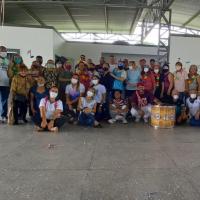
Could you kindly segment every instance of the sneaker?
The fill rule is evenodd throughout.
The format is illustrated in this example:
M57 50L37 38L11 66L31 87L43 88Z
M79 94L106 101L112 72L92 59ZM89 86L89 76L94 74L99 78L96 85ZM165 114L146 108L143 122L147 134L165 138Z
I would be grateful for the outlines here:
M135 121L137 123L141 122L140 121L140 118L136 118Z
M123 119L122 123L125 124L127 124L128 123L126 119Z
M2 120L1 118L2 123L6 123L7 121L6 117L2 117Z
M109 118L108 123L113 124L117 121L114 119L110 119Z
M123 120L123 117L119 115L116 115L115 120L119 121L117 120Z

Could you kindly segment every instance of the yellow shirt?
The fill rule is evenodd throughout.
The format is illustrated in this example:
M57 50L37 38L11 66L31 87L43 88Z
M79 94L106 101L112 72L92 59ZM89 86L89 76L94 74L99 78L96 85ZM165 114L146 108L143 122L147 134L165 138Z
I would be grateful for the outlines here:
M18 94L25 96L28 96L29 91L31 86L28 79L26 78L28 77L23 77L19 75L15 75L17 76L14 76L11 84L11 93L12 91L13 95Z

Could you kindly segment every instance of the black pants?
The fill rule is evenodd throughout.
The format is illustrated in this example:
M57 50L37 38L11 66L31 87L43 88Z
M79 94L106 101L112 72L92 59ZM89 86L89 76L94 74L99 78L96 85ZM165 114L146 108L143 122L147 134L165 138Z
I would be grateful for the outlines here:
M58 127L58 128L62 127L65 123L66 121L66 117L65 116L61 116L61 117L54 120L54 127ZM41 118L37 116L33 116L33 121L35 125L41 128L43 127L41 127L42 119ZM47 130L48 132L48 127L47 127L43 130ZM49 121L51 120L47 120L47 123L51 122Z
M18 122L19 118L23 120L26 119L27 109L27 101L23 102L15 100L14 99L13 110L13 111L15 122Z

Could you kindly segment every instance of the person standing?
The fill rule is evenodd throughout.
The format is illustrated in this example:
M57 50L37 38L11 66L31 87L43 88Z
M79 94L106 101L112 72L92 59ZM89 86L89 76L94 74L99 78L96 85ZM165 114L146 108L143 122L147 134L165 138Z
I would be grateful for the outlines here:
M9 60L7 58L7 51L6 47L2 46L0 46L0 101L0 121L4 123L7 119L7 108L9 92L9 83L8 72Z
M179 98L185 102L185 92L186 86L185 88L186 83L185 85L187 78L188 80L188 75L186 71L184 70L181 62L178 62L175 64L176 70L174 73L174 89L178 91L179 93Z
M129 64L129 70L127 72L126 89L126 96L125 94L126 98L127 98L131 97L136 90L137 90L137 85L139 81L140 83L141 69L137 66L136 65L135 61L130 61Z

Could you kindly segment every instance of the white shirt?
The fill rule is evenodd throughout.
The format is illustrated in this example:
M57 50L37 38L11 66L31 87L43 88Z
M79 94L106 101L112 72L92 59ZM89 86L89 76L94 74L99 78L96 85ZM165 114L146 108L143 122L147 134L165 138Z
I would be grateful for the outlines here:
M81 93L84 93L85 92L85 88L83 84L80 83L79 88L79 90L78 91L72 87L72 84L67 85L66 88L65 93L69 95L72 100L73 100L79 97Z
M190 98L187 98L186 103L187 107L189 108L189 112L191 116L196 116L194 115L198 112L196 111L199 111L200 107L200 98L199 97L192 103L190 102Z
M101 103L102 101L103 95L106 94L106 89L104 85L100 84L97 84L99 85L95 85L93 88L95 89L95 95L94 99L95 99L97 103Z
M53 115L56 110L60 110L63 111L63 106L62 101L59 100L53 103L50 102L49 99L45 98L42 98L39 105L39 108L44 107L46 108L46 118L48 119L52 119L53 117Z
M112 73L115 68L117 68L117 64L111 64L109 65L110 67L109 71Z

